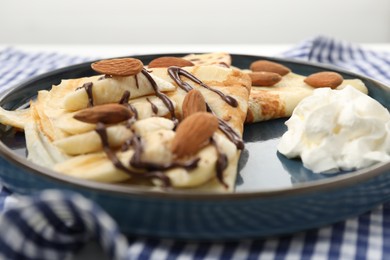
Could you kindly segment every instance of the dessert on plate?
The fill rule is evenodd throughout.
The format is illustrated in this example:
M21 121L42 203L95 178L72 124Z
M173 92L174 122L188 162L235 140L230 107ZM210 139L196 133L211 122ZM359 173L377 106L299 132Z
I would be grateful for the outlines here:
M0 123L24 130L29 160L64 175L99 182L139 184L157 188L182 189L193 191L229 192L234 190L239 157L244 145L242 138L245 123L249 123L291 116L299 103L318 89L330 89L339 90L352 88L360 93L367 94L367 88L360 79L345 79L338 73L326 71L304 76L295 73L285 66L268 60L257 60L247 68L237 68L232 65L231 57L228 53L191 54L181 57L158 57L145 66L140 60L132 58L111 59L95 62L90 65L99 75L75 79L65 79L49 90L40 90L28 109L9 111L0 108Z
M183 59L168 58L164 60L155 60L145 67L140 60L129 58L104 60L91 64L92 68L101 75L76 79L67 79L48 90L39 91L36 100L31 101L29 109L10 111L1 110L1 123L24 129L29 160L63 174L94 181L105 182L125 182L178 189L220 191L233 191L240 151L243 147L242 135L251 83L249 76L237 69L211 65L195 65Z

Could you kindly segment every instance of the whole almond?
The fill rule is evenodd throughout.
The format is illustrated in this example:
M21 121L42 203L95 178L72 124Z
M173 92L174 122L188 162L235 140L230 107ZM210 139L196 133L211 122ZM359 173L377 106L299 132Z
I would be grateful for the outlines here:
M97 72L103 74L115 76L132 76L137 74L142 71L143 67L143 63L139 60L134 58L121 58L119 59L110 59L98 61L91 64L92 69Z
M205 112L207 111L205 99L204 98L200 91L195 89L193 89L187 93L183 101L182 108L183 114L183 118L185 118L197 112Z
M253 73L249 73L252 83L253 86L272 86L279 82L283 78L279 74L271 72L251 72Z
M148 68L166 68L171 66L184 67L190 66L194 66L194 65L191 61L176 57L164 56L165 57L160 57L153 60L148 64Z
M320 72L309 75L309 76L303 81L312 87L317 88L319 88L328 87L333 89L339 86L343 81L343 77L338 73L334 72L324 71L325 72Z
M84 109L80 111L73 116L77 120L88 123L97 123L99 122L107 124L115 124L126 120L132 117L133 113L128 109L124 106L119 104L107 104L103 105L96 106Z
M285 66L275 62L264 60L259 60L252 63L251 62L250 68L252 71L257 72L271 72L276 73L282 76L283 76L291 72L291 70Z
M176 134L172 142L171 151L179 158L196 154L200 149L207 145L210 139L214 132L218 129L219 123L217 117L209 113L205 112L198 112L189 116L182 121L178 126L176 130Z

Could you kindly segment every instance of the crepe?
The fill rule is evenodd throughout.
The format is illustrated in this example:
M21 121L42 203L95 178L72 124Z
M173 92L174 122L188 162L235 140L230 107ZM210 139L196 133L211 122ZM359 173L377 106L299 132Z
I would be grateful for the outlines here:
M244 73L238 70L214 65L201 65L181 68L174 67L178 76L176 80L170 76L168 68L154 68L148 71L144 69L135 75L105 75L65 80L50 90L39 91L36 101L31 101L31 108L21 111L12 111L0 110L0 123L25 129L28 154L28 160L52 169L62 174L93 181L114 183L121 182L154 186L158 189L162 187L197 191L228 192L234 189L238 160L243 144L241 138L247 111L250 86L250 78ZM200 117L211 116L218 126L206 139L193 154L181 155L172 148L179 137L177 133L183 122L193 120L196 116ZM207 104L207 111L200 111L183 118L183 108L187 94L193 88L199 92ZM183 89L177 80L182 80L188 89ZM181 142L186 145L186 141L195 140L190 136ZM200 126L204 127L210 122L206 122Z
M306 76L304 76L291 72L283 77L281 81L270 87L254 86L251 87L251 92L248 104L248 112L246 120L247 123L251 123L256 122L291 116L293 111L300 101L312 94L315 88L309 85L304 82ZM335 89L342 89L349 85L366 94L369 92L362 81L358 79L346 79Z
M287 67L286 70L286 74L282 75L281 81L278 82L270 86L261 86L254 83L251 86L246 123L251 123L285 117L289 117L299 102L306 97L312 94L315 88L309 85L305 82L306 76L300 75L290 71ZM225 63L231 65L231 59L229 53L211 53L207 54L194 54L184 57L196 65L203 64L219 64L220 60L229 61ZM362 81L358 79L344 79L340 85L335 89L342 89L349 85L366 94L369 92ZM253 72L250 68L241 68L243 72L249 74ZM273 71L267 69L263 71Z

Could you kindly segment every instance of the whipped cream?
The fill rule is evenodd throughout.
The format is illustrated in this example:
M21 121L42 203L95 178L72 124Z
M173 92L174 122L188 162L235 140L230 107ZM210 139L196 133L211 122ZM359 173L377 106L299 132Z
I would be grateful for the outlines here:
M352 87L348 86L341 90L332 90L328 88L316 89L312 94L301 101L295 109L291 117L286 123L288 130L282 137L277 150L289 158L300 157L305 167L316 173L333 173L343 170L352 170L366 167L378 162L390 161L390 114L388 110L375 100Z

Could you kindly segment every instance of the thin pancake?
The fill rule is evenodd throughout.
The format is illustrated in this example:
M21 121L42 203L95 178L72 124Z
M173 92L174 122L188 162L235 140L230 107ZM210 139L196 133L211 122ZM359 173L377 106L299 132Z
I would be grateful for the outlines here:
M168 73L166 68L154 69L150 74L145 70L136 79L100 76L62 81L61 85L55 86L49 91L40 91L37 100L32 102L30 109L23 112L9 112L1 113L2 122L24 128L29 136L26 138L30 156L30 160L61 173L83 179L102 182L121 182L130 180L133 184L144 183L161 185L161 173L169 178L173 188L196 191L203 190L222 192L233 191L237 171L237 165L241 147L237 146L232 136L239 138L242 134L249 96L250 78L239 70L215 66L196 66L182 69L208 85L208 89L181 76L179 77L202 93L208 105L209 111L218 118L221 130L214 133L210 142L188 158L177 159L170 149L175 135L175 117L181 121L183 101L186 93ZM90 106L94 107L103 106L108 103L119 103L132 111L129 121L115 122L102 128L101 124L81 122L75 119L74 115ZM27 116L32 122L27 124L14 123ZM182 165L190 161L196 161L196 167L188 168ZM234 106L221 97L227 96L236 102ZM152 176L151 181L145 182L144 176ZM136 140L138 139L143 148L137 148ZM217 166L226 159L226 165ZM222 175L217 175L220 170Z
M251 87L247 114L246 123L250 123L269 120L278 118L291 116L293 110L302 99L310 95L315 88L308 85L303 81L307 76L299 75L291 72L281 78L283 79L274 86L266 87L252 85ZM220 60L230 61L226 64L231 65L231 56L227 53L207 53L205 54L193 54L182 57L187 59L197 65L202 64L219 64ZM336 89L341 89L348 85L350 85L362 92L366 94L369 92L362 81L358 79L347 79ZM243 72L248 73L252 72L251 70L242 68Z
M310 86L304 82L305 76L299 75L291 72L282 78L282 80L273 86L269 87L262 87L252 86L248 106L248 113L246 123L250 123L291 116L294 109L301 100L310 95L311 95L315 88ZM362 81L357 79L345 79L341 85L335 89L343 89L345 86L350 85L362 92L366 94L369 92Z

